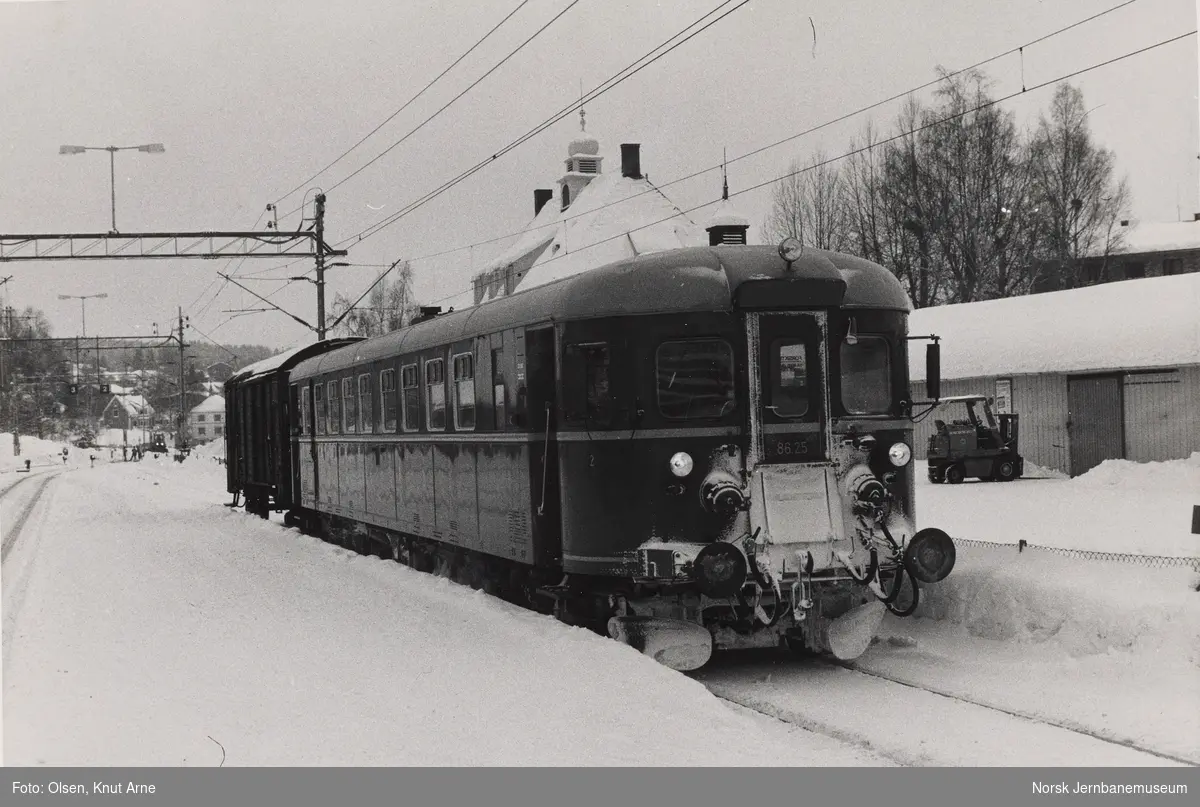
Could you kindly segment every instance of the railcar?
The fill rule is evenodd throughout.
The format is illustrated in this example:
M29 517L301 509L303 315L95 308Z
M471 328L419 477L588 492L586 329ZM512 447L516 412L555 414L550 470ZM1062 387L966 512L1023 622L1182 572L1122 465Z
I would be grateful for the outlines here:
M779 247L741 245L678 249L633 258L299 360L288 372L291 458L296 495L289 519L342 544L447 576L607 633L677 669L696 669L714 650L782 645L848 659L864 652L888 609L903 616L915 609L920 584L942 580L954 565L954 542L940 529L915 530L906 296L895 277L878 265L851 256L803 248L791 238ZM937 397L937 344L929 345L929 393Z
M290 432L298 418L290 409L288 375L291 368L304 359L356 341L352 339L331 339L294 349L249 365L232 375L223 385L226 408L225 426L227 491L234 494L234 504L243 495L247 511L265 517L274 509L290 513L297 503L294 491L299 489L293 477L297 468L291 457L292 441Z

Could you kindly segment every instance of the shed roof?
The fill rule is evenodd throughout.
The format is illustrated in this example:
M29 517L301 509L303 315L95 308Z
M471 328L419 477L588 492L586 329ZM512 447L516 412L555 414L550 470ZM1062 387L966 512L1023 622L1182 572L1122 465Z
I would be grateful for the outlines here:
M996 300L919 309L910 316L909 333L916 335L934 334L941 337L941 374L946 379L1007 375L1162 368L1200 364L1200 272L1183 275L1111 282L1084 288ZM912 349L910 355L910 375L913 380L925 379L924 350Z

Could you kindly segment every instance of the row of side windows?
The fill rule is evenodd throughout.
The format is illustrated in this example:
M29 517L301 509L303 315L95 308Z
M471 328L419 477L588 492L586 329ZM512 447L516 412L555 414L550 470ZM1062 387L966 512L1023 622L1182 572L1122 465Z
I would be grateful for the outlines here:
M445 359L424 360L424 384L420 383L417 362L400 366L400 384L397 390L395 369L385 369L378 373L380 432L396 432L398 424L402 432L415 432L421 429L421 401L424 397L425 427L428 431L446 431L447 417ZM369 434L376 430L372 373L364 373L321 384L303 387L300 398L302 433L308 434L315 419L316 434ZM473 354L463 353L451 356L453 377L451 389L453 426L456 431L470 431L476 428L476 413ZM503 412L504 389L502 382L494 387L499 413ZM498 414L498 422L503 423L503 415Z

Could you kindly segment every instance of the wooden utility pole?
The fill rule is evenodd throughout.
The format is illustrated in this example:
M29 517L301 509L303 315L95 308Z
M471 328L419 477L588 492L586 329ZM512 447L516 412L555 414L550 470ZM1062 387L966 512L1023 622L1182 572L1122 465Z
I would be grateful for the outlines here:
M318 340L326 339L325 316L325 281L324 277L325 265L324 222L326 195L321 193L315 196L315 240L314 245L316 268L317 305L317 330Z
M180 405L179 424L177 430L177 446L182 449L188 444L185 430L186 424L186 395L184 357L185 346L184 341L184 320L181 306L178 311L179 347L179 385Z

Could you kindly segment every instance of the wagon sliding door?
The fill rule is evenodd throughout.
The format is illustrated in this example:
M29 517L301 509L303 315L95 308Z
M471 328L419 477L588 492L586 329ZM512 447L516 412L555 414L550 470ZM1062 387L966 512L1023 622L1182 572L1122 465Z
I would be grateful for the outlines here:
M1124 459L1123 409L1121 379L1118 375L1074 377L1068 379L1068 429L1070 445L1070 474L1078 477L1107 459Z

